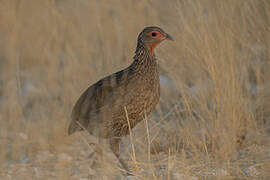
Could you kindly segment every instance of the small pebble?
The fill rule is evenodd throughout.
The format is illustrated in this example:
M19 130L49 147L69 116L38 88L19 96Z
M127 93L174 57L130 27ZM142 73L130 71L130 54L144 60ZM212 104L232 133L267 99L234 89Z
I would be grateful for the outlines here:
M246 174L248 176L252 176L252 177L260 175L259 174L259 173L255 167L247 167L249 168L244 168L243 170L244 174Z
M68 161L68 162L72 161L73 158L69 155L65 153L62 153L57 156L59 161Z

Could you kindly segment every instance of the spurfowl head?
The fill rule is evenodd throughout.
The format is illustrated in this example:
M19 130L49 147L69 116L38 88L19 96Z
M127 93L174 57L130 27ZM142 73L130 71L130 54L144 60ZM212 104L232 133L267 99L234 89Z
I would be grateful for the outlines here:
M151 54L152 56L154 53L153 51L155 47L163 41L166 40L173 40L172 36L167 33L160 28L155 26L151 26L143 29L143 31L139 34L138 39L138 45L141 44L147 47Z

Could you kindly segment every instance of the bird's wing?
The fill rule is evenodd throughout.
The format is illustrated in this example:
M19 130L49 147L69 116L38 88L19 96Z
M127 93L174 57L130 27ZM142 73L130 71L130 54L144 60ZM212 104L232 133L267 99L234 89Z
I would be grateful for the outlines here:
M132 85L132 80L130 74L130 69L125 69L104 78L92 85L87 89L85 91L80 97L76 103L72 111L71 121L68 132L70 134L78 130L83 130L83 128L88 128L91 123L101 123L101 115L104 117L109 118L112 116L112 112L120 105L123 105L127 95L133 86Z

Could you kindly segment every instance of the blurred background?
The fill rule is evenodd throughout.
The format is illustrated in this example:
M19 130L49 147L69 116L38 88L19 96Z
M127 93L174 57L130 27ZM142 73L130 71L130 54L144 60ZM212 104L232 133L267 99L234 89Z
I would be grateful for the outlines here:
M161 44L156 50L159 66L161 86L161 97L159 105L149 117L135 128L131 137L125 137L121 147L121 154L139 179L228 179L232 178L254 179L268 179L270 175L270 60L270 2L266 0L230 0L224 1L202 0L176 0L172 1L154 0L145 1L67 0L30 0L26 1L16 0L0 0L0 179L125 179L114 156L108 151L102 160L91 156L94 147L89 144L96 139L84 132L67 136L67 128L72 107L80 95L87 87L101 78L128 66L132 61L136 45L137 35L145 26L154 25L159 26L174 37L175 41Z

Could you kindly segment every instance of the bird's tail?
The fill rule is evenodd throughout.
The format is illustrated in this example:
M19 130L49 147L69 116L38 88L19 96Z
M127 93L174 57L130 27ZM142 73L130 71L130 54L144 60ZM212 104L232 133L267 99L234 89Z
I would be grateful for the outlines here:
M73 119L70 124L68 130L68 135L70 135L77 131L82 131L83 129L80 125L79 121L76 121L78 120Z

